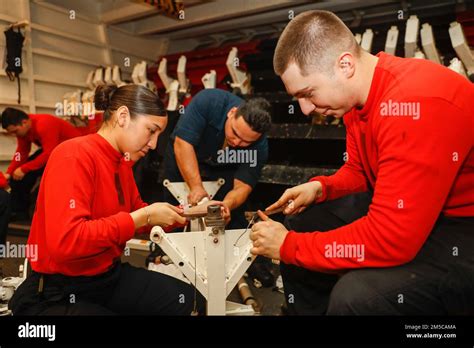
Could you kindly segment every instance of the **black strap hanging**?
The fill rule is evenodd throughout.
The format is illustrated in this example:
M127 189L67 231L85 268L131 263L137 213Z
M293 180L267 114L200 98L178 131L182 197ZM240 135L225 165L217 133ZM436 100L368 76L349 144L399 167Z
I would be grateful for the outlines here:
M7 65L5 69L7 75L11 82L17 79L18 87L18 104L22 103L21 102L21 88L19 75L23 72L22 65L23 65L22 56L22 50L24 39L25 39L19 28L16 33L11 26L9 29L4 32L6 39L6 48L7 52L6 57L6 61Z

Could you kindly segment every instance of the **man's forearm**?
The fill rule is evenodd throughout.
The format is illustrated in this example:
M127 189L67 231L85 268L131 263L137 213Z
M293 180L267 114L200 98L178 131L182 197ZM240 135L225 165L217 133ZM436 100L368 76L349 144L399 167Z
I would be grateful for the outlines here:
M228 192L223 201L230 210L233 210L239 207L245 202L248 197L250 192L246 188L242 187L237 187L239 188L235 188Z
M11 174L18 168L26 162L24 161L17 161L14 157L10 163L6 171L6 173Z
M199 167L196 155L193 146L180 138L176 137L174 145L175 156L178 167L183 178L190 188L202 186L202 180L199 171Z

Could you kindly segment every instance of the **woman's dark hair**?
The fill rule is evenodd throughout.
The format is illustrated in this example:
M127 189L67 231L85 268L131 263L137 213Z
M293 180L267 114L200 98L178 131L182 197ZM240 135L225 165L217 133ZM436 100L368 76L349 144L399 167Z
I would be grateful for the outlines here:
M267 100L263 98L258 97L246 100L243 104L238 107L237 113L237 117L242 116L251 128L255 132L263 134L269 130L271 126L271 120L270 111L271 105Z
M126 106L130 113L131 118L133 118L137 115L141 114L159 116L167 116L167 113L163 103L157 95L149 89L140 85L126 85L121 87L111 86L97 86L94 97L94 104L96 109L105 111L104 112L103 120L106 121L110 120L111 112L116 110L121 106Z
M5 129L9 126L12 125L16 126L21 124L23 120L25 120L29 119L29 117L24 111L17 109L9 107L2 112L1 117L1 123L3 128Z

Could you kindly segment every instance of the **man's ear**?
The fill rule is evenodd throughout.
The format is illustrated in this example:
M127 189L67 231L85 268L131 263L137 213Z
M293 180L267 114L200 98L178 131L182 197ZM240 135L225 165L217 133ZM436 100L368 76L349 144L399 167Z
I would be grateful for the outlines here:
M120 106L116 111L116 120L117 124L121 127L127 126L129 124L130 120L130 114L128 108L125 106Z
M354 75L355 71L355 60L353 55L349 52L343 52L339 57L337 63L337 69L341 72L343 76L347 78L351 78Z
M235 117L238 109L237 107L232 107L229 111L227 115L228 118Z

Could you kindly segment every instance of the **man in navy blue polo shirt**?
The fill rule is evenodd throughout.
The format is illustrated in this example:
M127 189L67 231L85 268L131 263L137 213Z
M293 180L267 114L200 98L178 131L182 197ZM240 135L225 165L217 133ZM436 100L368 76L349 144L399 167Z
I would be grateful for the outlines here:
M172 182L179 181L185 181L191 190L187 201L193 205L208 196L201 182L216 180L221 177L226 181L213 199L222 201L225 207L225 217L228 221L227 228L245 228L247 224L243 212L243 204L257 183L262 169L268 158L268 143L265 134L269 129L271 124L271 119L269 111L270 105L264 98L255 98L245 101L229 92L218 89L205 89L196 94L179 120L171 136L165 156L165 177ZM166 189L165 200L171 203L177 202Z

